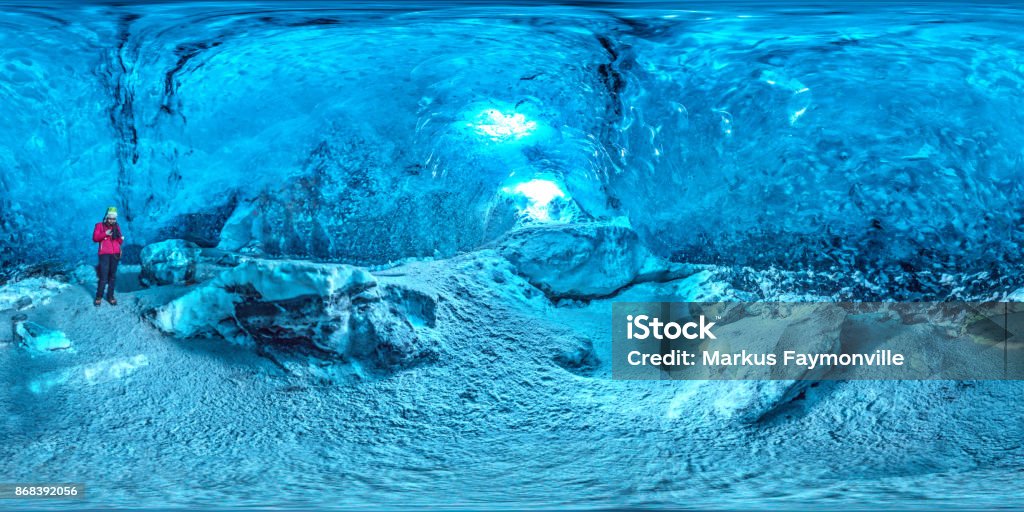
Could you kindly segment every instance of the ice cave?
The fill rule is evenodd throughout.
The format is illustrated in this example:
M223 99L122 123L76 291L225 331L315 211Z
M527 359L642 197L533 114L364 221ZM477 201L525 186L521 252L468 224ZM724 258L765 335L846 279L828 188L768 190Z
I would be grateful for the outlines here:
M185 2L5 3L0 13L0 279L0 407L0 507L8 510L146 508L450 509L1019 507L1024 501L1024 384L1019 380L620 380L611 374L611 312L615 302L1024 302L1024 11L1014 3L656 2L448 2ZM115 306L97 298L97 227L110 207L118 215L119 243ZM5 484L51 482L84 484L80 500L4 499ZM1024 360L1024 341L1006 352Z

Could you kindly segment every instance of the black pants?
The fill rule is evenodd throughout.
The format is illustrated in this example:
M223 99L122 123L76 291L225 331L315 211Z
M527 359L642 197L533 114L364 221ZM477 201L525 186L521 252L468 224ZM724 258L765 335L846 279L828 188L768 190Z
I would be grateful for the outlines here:
M99 255L98 276L98 285L96 295L97 300L103 298L104 289L107 288L106 299L114 299L116 276L119 260L118 255L107 254Z

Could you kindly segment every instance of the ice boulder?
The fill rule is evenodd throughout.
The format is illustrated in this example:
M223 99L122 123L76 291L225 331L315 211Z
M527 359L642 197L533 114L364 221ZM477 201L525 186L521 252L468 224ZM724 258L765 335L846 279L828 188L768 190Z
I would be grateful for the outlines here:
M538 226L516 230L498 243L498 252L514 265L518 273L553 298L591 298L610 295L634 281L644 270L650 256L632 229L624 225L596 222L592 223Z
M11 310L23 310L33 306L39 306L48 303L51 299L69 286L68 284L48 277L33 277L9 283L0 287L0 311Z
M305 261L252 259L225 271L200 287L155 311L154 324L166 333L185 338L212 334L240 344L255 345L260 353L292 370L291 361L310 360L344 363L360 375L407 366L426 358L432 353L416 327L433 325L432 308L422 306L430 298L417 298L416 314L408 313L405 306L414 302L400 299L406 295L379 286L376 278L364 269L342 264L322 264Z
M15 339L25 348L33 352L49 352L70 349L71 343L67 336L61 331L48 328L36 323L28 321L26 315L16 315L12 320Z
M226 221L220 232L220 239L216 248L227 251L258 252L259 241L259 234L262 230L262 220L255 202L250 201L238 204L234 211Z
M194 243L178 239L171 239L149 245L144 248L141 253L141 271L139 275L140 282L143 286L162 285L190 282L194 280L200 253L199 247Z

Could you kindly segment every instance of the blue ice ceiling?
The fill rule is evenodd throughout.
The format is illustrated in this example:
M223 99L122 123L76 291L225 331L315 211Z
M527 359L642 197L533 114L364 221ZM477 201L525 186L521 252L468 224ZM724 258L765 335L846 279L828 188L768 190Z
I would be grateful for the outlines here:
M520 225L616 218L628 221L655 253L683 261L806 269L1002 272L1021 263L1024 219L1024 36L996 13L938 17L921 8L871 17L794 10L783 16L747 16L737 7L704 12L536 8L530 11L462 8L449 11L309 11L284 5L151 5L122 7L7 8L0 16L0 200L4 264L81 261L92 254L89 231L108 205L118 205L132 248L176 236L229 249L372 265L414 256L444 256L485 245Z

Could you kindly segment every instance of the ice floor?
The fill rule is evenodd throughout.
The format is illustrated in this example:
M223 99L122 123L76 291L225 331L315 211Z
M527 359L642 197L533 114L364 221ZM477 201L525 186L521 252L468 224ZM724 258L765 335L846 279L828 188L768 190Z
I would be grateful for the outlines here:
M518 7L452 0L440 2L186 2L26 3L0 8L0 445L0 482L85 482L88 501L3 501L0 508L507 508L995 508L1024 504L1024 382L824 382L783 389L770 382L615 381L610 377L610 312L614 301L1024 301L1024 13L1013 3L726 2L682 8L657 2ZM93 226L111 204L118 208L125 239L117 307L92 305ZM195 283L142 287L140 266L154 246L172 240L178 259L201 252ZM38 332L36 349L17 342L9 324Z
M156 331L145 312L197 288L178 285L130 291L131 268L122 275L121 306L93 308L89 286L75 283L54 294L47 304L27 310L33 320L68 332L74 350L37 355L9 343L0 347L0 368L4 368L2 473L8 481L80 481L88 485L88 507L191 507L257 506L344 508L399 507L480 508L581 507L818 508L822 506L913 508L1007 506L1024 498L1020 480L1024 466L1024 410L1019 405L1021 382L821 382L792 403L758 405L756 382L612 381L607 364L611 299L556 305L512 270L507 262L486 251L436 261L414 262L378 271L379 282L420 291L438 299L434 327L416 327L432 336L436 359L381 377L327 383L307 375L290 374L249 348L217 338L177 339ZM637 284L623 296L670 294L684 300L729 292L707 272L663 283ZM11 502L4 507L81 508L83 502ZM200 278L207 279L224 269L204 262ZM758 416L741 415L752 407Z

